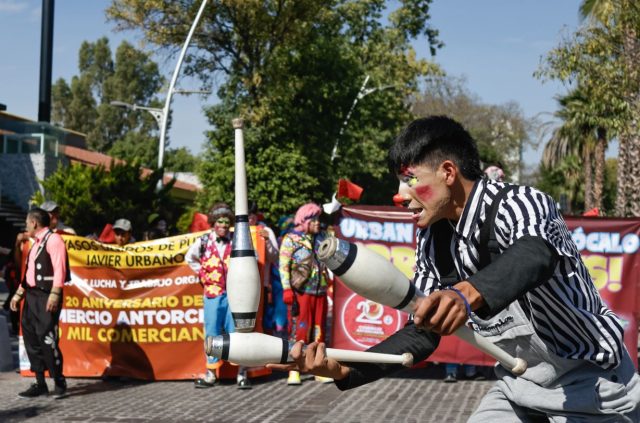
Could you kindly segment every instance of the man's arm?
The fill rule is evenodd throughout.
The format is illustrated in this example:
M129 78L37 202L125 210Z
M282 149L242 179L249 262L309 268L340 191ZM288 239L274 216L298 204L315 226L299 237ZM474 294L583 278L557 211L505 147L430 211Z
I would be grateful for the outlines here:
M430 331L421 329L412 323L409 324L380 343L366 350L370 352L395 354L412 353L415 363L421 362L430 356L438 346L441 337ZM406 368L400 364L358 363L344 363L349 365L349 371L346 377L343 379L335 381L336 386L341 390L351 389L374 381L391 374Z
M53 312L57 311L60 306L62 295L62 291L67 273L67 254L66 247L62 238L59 234L51 234L46 244L46 250L50 256L54 274L53 277L53 285L46 306L47 311Z
M531 290L536 288L550 279L563 252L561 245L554 245L554 240L559 240L554 235L554 220L558 215L554 201L547 196L528 187L523 187L514 196L501 204L495 223L496 234L504 251L487 266L468 278L454 285L455 290L445 290L434 293L419 304L414 321L438 333L445 335L451 334L465 322L467 317L467 305L481 317L485 318L494 315Z
M195 241L189 248L185 256L185 260L194 273L199 274L201 266L200 260L200 256L202 237L198 237Z
M485 318L496 314L505 308L511 303L524 295L529 291L538 287L551 278L559 260L559 254L544 239L528 235L518 239L485 268L468 278L468 282L483 299L483 303L473 309L481 317Z

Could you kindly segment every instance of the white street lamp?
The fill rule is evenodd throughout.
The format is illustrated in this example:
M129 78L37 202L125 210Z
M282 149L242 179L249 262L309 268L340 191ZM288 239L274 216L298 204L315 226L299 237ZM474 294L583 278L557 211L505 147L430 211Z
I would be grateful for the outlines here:
M120 101L111 101L110 105L118 107L122 107L133 110L144 110L149 112L153 116L157 123L159 128L162 126L163 116L163 110L158 108L153 108L149 107L141 106Z
M205 91L188 91L174 89L179 73L182 64L192 37L206 6L207 0L203 0L186 39L181 51L170 82L164 106L162 109L153 108L131 104L120 101L112 101L110 104L114 106L125 107L135 110L145 110L152 114L159 126L160 130L158 161L158 169L163 168L164 153L166 142L166 138L168 118L173 93L209 93ZM162 188L162 179L158 183L158 188Z
M337 150L340 138L341 138L346 128L352 114L359 100L360 100L366 96L375 92L395 87L397 85L392 85L382 86L371 88L365 88L371 76L366 75L365 79L360 89L355 98L353 103L344 120L333 148L331 156L331 164L337 156Z
M162 110L162 121L160 127L159 155L158 160L158 168L161 168L163 164L164 153L167 128L167 123L171 101L178 75L188 47L194 32L206 6L207 0L203 0L180 53L168 90L164 106Z

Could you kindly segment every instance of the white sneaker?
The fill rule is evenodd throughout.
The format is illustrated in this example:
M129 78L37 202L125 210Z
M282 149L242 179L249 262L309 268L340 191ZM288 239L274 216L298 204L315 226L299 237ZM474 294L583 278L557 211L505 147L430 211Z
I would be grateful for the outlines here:
M300 377L300 373L297 371L292 371L294 370L290 371L289 370L289 375L287 381L287 385L293 386L302 384Z

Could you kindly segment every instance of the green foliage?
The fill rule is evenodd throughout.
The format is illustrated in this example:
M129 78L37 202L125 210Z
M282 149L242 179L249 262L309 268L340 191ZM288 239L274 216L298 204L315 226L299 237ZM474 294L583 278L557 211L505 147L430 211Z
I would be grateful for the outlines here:
M188 148L184 147L173 149L168 149L165 151L164 164L164 168L176 172L195 172L199 165L200 159L191 154Z
M425 86L424 92L414 100L413 113L419 117L431 115L447 115L462 123L477 142L481 160L486 165L499 164L505 172L508 178L510 174L519 170L520 149L527 145L533 145L529 135L535 124L533 120L525 118L522 109L515 103L508 103L501 105L492 105L483 103L479 98L468 90L465 79L453 77L439 77L430 79Z
M584 201L583 164L581 159L574 155L568 155L553 167L540 166L540 174L535 187L550 195L559 203L563 194L567 200L569 208L562 213L576 215L580 214L585 210ZM610 158L606 160L604 183L603 208L601 212L607 215L611 215L615 207L617 180L616 182L617 164L617 159Z
M156 192L157 183L161 176L162 172L154 172L141 178L141 170L136 164L115 164L108 170L101 166L91 167L77 165L62 166L42 182L48 199L56 201L61 207L61 218L81 235L93 233L99 234L105 224L112 223L119 218L127 218L132 222L134 236L138 239L142 239L142 232L147 229L147 216L153 212L158 213L170 222L182 212L180 206L176 205L168 195L173 183L164 186L160 191ZM33 201L39 204L44 200L38 191Z
M217 200L231 201L233 197L233 135L231 119L239 116L244 119L249 192L270 219L292 210L308 200L329 201L339 179L344 176L365 187L367 201L389 203L394 190L387 184L386 151L393 137L411 118L407 98L416 92L421 78L439 70L434 64L416 58L410 43L413 38L423 35L434 50L441 45L433 28L428 25L430 0L404 0L396 10L387 11L385 0L305 0L289 1L219 0L210 2L192 44L198 48L189 49L183 68L186 74L199 77L205 86L217 81L220 103L208 109L207 115L213 127L198 175L205 185L197 204L206 209ZM149 41L165 49L174 50L183 43L199 3L191 0L114 0L107 12L120 29L141 29ZM345 121L366 75L371 77L366 97L361 97L346 126ZM338 157L332 162L331 153L337 141Z
M551 167L540 166L540 175L536 187L554 198L557 202L562 203L561 198L565 196L568 208L561 211L565 214L580 214L584 209L584 193L583 174L582 164L580 158L574 155L570 155L563 158L558 165Z
M94 42L83 42L79 51L79 75L72 77L70 86L64 79L59 79L54 85L52 91L53 103L52 118L54 123L86 134L88 148L128 161L132 161L149 168L157 167L159 130L157 123L151 114L144 110L134 110L110 105L111 100L147 107L161 108L162 104L156 95L165 81L159 72L158 65L150 59L150 55L135 48L125 41L120 44L113 59L108 39L104 37ZM173 171L192 171L198 161L185 149L166 149L164 167Z
M622 169L637 168L640 164L640 150L635 147L640 137L640 131L636 121L640 110L640 54L640 42L637 35L640 30L640 7L637 2L629 0L584 0L581 4L580 12L583 18L589 18L576 32L562 41L559 46L550 51L535 75L542 79L558 79L581 94L578 100L563 106L567 109L562 116L564 135L567 140L576 139L578 144L589 144L594 134L584 135L597 129L602 137L598 137L595 184L596 202L604 173L604 143L616 136L619 142L619 162L616 213L621 216L640 214L640 186L636 172L622 172ZM588 152L589 146L576 147ZM576 97L575 91L566 97Z

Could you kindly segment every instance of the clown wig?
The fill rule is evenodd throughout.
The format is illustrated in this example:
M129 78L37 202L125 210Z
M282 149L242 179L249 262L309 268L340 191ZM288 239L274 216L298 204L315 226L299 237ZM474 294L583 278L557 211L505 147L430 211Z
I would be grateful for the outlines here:
M321 213L321 207L314 203L307 203L299 208L296 213L294 219L295 230L306 233L309 228L310 220L316 217L319 217Z
M234 215L230 207L226 203L220 202L214 204L211 209L208 215L208 220L209 224L213 226L217 219L221 217L226 217L230 219L231 225L233 225L234 221Z

